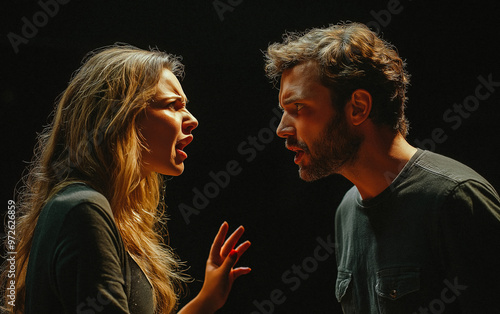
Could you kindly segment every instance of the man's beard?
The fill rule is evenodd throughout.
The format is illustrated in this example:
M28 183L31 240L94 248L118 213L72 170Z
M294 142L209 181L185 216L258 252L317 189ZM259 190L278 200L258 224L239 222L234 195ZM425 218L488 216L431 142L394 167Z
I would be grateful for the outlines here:
M344 165L353 163L356 159L359 148L363 140L363 136L352 132L348 127L345 118L341 115L336 116L338 117L333 118L325 128L318 140L312 143L310 148L303 142L298 142L296 138L287 138L287 145L297 147L304 150L305 155L309 157L308 165L299 165L299 174L302 179L309 182L314 181L319 179L341 171Z

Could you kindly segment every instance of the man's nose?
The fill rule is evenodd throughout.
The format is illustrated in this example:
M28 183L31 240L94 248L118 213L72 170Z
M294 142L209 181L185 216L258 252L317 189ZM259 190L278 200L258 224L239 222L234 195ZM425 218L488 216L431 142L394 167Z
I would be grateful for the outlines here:
M285 112L284 112L281 119L280 123L277 128L276 131L277 135L282 138L286 138L289 136L294 136L296 132L295 128L293 124L293 119Z

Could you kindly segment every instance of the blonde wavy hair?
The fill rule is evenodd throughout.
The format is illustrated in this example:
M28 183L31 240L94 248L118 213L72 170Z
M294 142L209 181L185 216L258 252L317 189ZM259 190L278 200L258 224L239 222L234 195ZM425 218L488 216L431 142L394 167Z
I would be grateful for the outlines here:
M24 311L26 273L35 227L42 208L52 196L64 187L75 182L84 182L107 198L111 206L116 224L128 252L141 268L153 286L156 313L169 313L176 309L179 295L188 277L182 271L182 265L171 249L163 243L164 229L163 178L154 172L146 176L141 172L141 149L145 148L136 124L136 118L147 106L155 94L162 70L166 68L178 76L183 76L183 66L178 57L157 50L145 51L132 46L117 44L92 52L82 66L73 76L67 88L58 101L51 124L39 134L35 154L22 188L19 192L17 205L20 215L16 228L18 241L17 245L16 290L16 307L7 309L16 314ZM3 282L5 286L6 272L4 268Z
M281 76L282 72L304 62L313 61L317 63L321 82L332 91L332 101L337 111L342 112L347 101L356 89L364 89L371 93L373 101L372 110L370 116L375 123L387 125L404 136L408 133L409 123L405 116L406 94L410 76L406 71L406 64L399 56L394 46L379 37L364 24L354 23L342 23L324 28L315 28L302 33L294 32L288 32L284 34L282 43L274 43L269 46L265 55L266 62L265 69L267 76L276 84Z

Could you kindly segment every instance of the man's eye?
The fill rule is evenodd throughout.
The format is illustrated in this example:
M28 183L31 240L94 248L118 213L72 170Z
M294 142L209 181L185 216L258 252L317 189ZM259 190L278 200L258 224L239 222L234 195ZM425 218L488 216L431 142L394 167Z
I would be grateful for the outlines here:
M169 103L165 106L169 109L174 109L176 105L176 101L174 101Z
M296 103L295 106L296 106L296 110L299 111L304 107L304 104L298 103Z

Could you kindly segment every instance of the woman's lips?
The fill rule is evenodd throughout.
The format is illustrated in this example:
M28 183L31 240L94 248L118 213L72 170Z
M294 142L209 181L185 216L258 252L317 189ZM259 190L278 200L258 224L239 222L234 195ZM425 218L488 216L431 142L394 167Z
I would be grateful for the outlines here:
M187 158L188 157L187 153L182 150L178 148L176 148L176 152L177 156L180 156L183 160Z
M186 152L182 150L193 140L193 135L190 135L186 137L178 141L178 142L175 147L177 156L181 157L183 160L187 158L188 156Z

